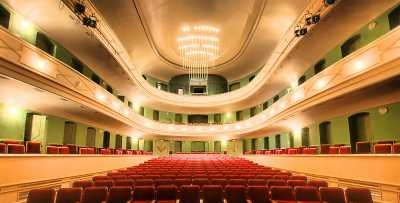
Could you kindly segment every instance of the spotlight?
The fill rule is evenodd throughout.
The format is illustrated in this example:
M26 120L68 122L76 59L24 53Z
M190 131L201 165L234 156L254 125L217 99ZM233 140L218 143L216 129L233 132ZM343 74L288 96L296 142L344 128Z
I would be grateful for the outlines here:
M89 17L85 16L82 20L83 25L94 28L96 28L97 24L96 18L95 20L93 17Z
M331 5L335 3L335 0L324 0L325 4L327 5Z
M79 15L84 14L86 9L86 8L83 4L79 3L75 3L74 8L74 12Z
M298 26L295 27L295 29L294 33L296 37L300 37L306 34L307 33L307 29L306 27L302 27L298 25Z
M317 15L311 15L307 16L305 20L306 20L306 23L307 25L316 24L320 21L320 14L315 14Z

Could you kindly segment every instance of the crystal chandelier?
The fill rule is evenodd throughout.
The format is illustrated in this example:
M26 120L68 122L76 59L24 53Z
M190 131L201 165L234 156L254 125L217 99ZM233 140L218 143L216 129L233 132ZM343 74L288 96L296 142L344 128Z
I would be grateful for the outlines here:
M190 84L207 84L208 76L208 69L213 66L215 61L218 57L219 51L219 39L218 34L220 30L218 28L210 26L201 25L199 26L186 26L182 27L181 31L181 35L177 39L178 44L178 48L182 62L183 68L187 70L189 74Z

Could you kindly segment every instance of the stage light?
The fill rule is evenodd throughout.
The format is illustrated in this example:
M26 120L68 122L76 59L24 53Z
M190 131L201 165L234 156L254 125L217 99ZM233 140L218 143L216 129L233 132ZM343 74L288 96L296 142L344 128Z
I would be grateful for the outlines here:
M84 14L86 9L86 7L82 4L77 2L76 4L75 2L74 8L74 12L79 15Z
M299 25L295 27L295 29L294 33L296 37L300 37L305 35L307 33L307 29L306 27L302 27Z
M85 16L82 20L83 25L94 28L96 28L97 24L97 20L95 19L93 18L95 17L89 17Z

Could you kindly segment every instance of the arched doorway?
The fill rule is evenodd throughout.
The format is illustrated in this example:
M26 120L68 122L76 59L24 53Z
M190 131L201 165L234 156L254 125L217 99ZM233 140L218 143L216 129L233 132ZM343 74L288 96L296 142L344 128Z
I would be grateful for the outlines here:
M222 151L221 148L221 141L214 141L214 152L221 152Z
M86 145L87 146L91 147L95 147L96 135L96 129L92 127L88 127L87 130Z
M257 140L258 139L254 138L252 139L251 140L251 150L256 150L257 148Z
M75 144L76 142L76 134L77 124L73 122L69 121L66 121L64 127L64 136L63 143L64 145L69 144Z
M326 121L319 124L320 143L321 144L330 144L331 136L331 122Z
M276 149L280 149L281 147L281 135L279 134L278 133L275 137L275 147Z
M104 131L103 136L103 148L109 148L110 140L110 132L106 131Z
M303 128L302 131L301 135L302 141L302 146L309 146L310 144L309 132L309 128L305 127L307 128Z
M352 148L353 153L355 153L356 149L356 142L365 141L371 141L371 133L370 118L369 113L365 112L361 112L363 113L358 113L353 115L348 118L349 129L350 135L350 140Z

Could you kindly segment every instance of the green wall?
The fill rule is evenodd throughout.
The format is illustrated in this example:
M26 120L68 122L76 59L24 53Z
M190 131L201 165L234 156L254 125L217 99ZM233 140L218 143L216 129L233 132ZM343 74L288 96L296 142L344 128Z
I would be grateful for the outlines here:
M8 139L15 140L24 140L26 115L28 111L22 108L15 107L17 106L1 104L0 102L0 140Z

